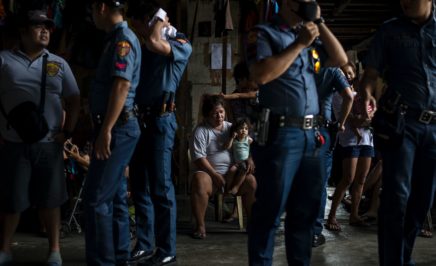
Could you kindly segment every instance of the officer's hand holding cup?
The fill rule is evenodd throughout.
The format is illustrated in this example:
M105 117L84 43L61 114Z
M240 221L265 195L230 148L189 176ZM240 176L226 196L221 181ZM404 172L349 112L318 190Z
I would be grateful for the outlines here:
M317 25L313 22L309 22L304 24L300 30L298 37L297 42L305 46L305 47L309 47L320 34L319 35L319 30Z
M167 16L167 12L161 8L154 14L154 15L152 19L150 20L149 24L150 28L154 24L159 20L163 22L164 23L162 27L161 32L162 39L166 39L165 40L169 37L173 38L176 37L177 29L171 25L170 25L169 21L169 17Z

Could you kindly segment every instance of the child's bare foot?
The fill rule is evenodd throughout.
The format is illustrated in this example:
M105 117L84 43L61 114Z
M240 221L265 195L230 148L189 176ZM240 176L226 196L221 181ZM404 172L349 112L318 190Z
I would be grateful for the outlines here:
M205 239L206 237L206 231L204 227L199 227L197 228L193 231L193 232L191 236L193 237L191 238L198 239Z
M327 221L326 220L325 228L328 230L336 232L340 232L341 231L341 227L339 223L337 222L336 218L332 217L329 217Z

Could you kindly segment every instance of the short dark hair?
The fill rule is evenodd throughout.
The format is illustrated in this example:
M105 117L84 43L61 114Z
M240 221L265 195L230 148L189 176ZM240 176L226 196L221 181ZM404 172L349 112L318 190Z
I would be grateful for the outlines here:
M250 75L248 66L246 62L239 62L239 63L235 65L233 73L234 81L235 79L236 84L240 84L239 83L242 79L246 78L248 79Z
M156 1L152 0L129 0L128 3L127 17L129 17L135 19L141 19L141 20L147 17L151 18L157 11L161 7Z
M239 117L232 125L230 131L232 133L237 132L237 130L243 126L245 123L250 129L250 119L247 117Z
M218 95L203 95L202 107L201 109L203 118L204 118L208 117L211 111L216 107L220 105L224 107L224 100L222 96Z
M103 3L109 6L111 10L115 10L121 12L119 13L124 13L125 1L126 0L92 0L92 3L99 4Z

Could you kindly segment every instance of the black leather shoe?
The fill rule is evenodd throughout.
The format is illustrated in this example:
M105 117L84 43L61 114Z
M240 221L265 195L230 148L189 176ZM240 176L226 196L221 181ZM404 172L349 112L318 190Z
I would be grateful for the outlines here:
M326 240L324 235L322 234L318 234L320 235L314 235L313 238L312 243L312 247L317 247L322 245L325 244Z
M147 260L142 260L138 262L138 266L152 266L171 265L175 265L176 261L176 256L165 256L163 257L156 254L154 256Z
M154 255L154 251L153 250L149 251L140 250L136 250L132 252L131 257L129 261L129 262L133 262L144 261L150 259Z

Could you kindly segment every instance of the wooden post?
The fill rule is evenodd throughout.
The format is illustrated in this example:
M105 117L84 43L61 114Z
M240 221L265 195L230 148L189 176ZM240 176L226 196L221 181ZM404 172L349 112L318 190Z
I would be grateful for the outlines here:
M178 126L176 147L178 151L177 158L178 169L173 169L178 171L178 178L176 184L176 192L180 195L188 195L189 173L189 169L186 151L188 150L188 137L192 129L192 103L191 92L192 86L188 79L188 70L186 69L179 86L176 97L177 103L177 112L176 110ZM178 15L178 26L180 31L186 34L188 30L188 26L186 18L188 17L188 0L178 1L177 11Z

